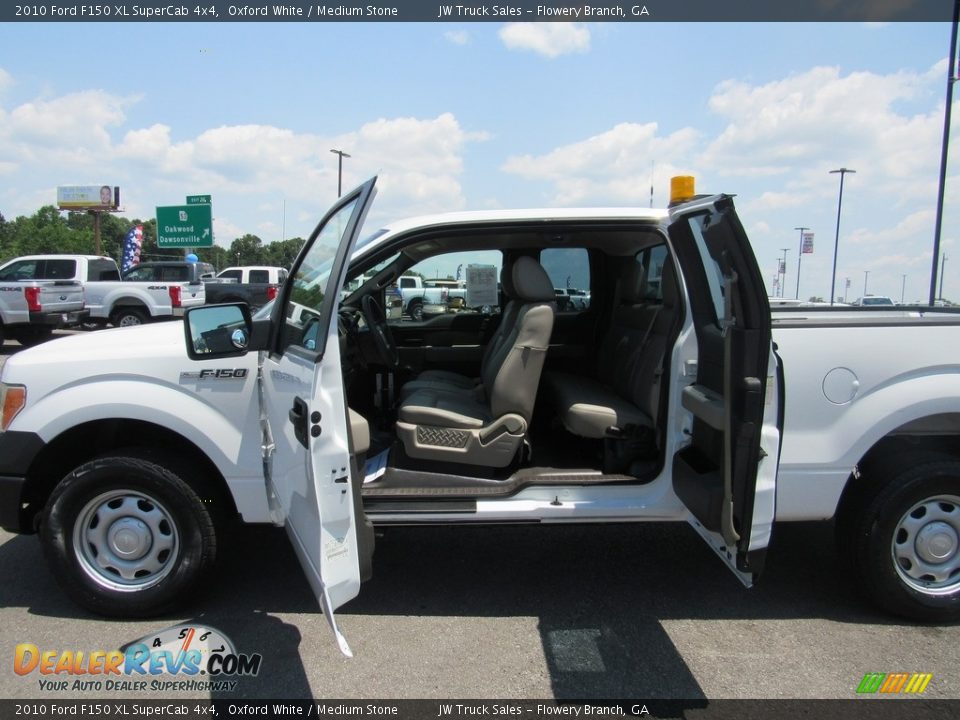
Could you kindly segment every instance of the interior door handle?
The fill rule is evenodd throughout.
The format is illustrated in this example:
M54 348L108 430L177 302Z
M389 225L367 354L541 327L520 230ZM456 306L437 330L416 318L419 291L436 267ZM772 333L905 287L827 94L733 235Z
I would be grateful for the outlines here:
M307 431L308 417L308 408L306 402L298 397L294 397L293 406L288 413L288 417L294 428L295 436L300 443L304 448L308 448L308 435Z

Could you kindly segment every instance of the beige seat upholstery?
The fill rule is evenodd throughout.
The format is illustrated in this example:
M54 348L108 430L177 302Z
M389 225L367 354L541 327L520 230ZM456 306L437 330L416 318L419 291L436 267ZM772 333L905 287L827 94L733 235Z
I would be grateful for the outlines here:
M631 432L634 428L655 427L659 411L661 377L671 331L677 317L679 297L672 261L668 260L664 265L661 280L663 302L649 302L644 296L642 279L646 272L638 263L629 267L620 284L619 305L614 311L613 321L601 344L597 377L552 372L545 377L545 384L562 423L572 434L589 438L617 437Z
M504 264L500 274L500 284L504 295L507 300L499 324L486 346L481 362L481 377L475 378L451 371L439 369L426 370L402 386L400 393L401 401L405 400L418 390L447 390L473 397L481 384L483 375L487 372L490 362L497 356L505 337L509 334L516 322L520 304L517 300L512 280L511 266Z
M551 280L538 262L528 257L521 257L511 266L510 279L516 302L516 318L510 327L504 327L500 342L486 361L480 385L468 391L438 384L415 389L400 405L396 430L408 455L414 458L500 467L510 464L520 447L528 430L542 370L552 331L555 311L555 294Z

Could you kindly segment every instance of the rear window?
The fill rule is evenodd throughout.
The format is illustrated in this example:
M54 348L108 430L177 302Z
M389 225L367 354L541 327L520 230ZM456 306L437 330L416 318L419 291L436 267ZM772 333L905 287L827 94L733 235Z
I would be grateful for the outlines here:
M41 263L41 279L73 279L76 274L76 261L71 259L49 259Z
M123 279L133 281L152 281L156 279L155 268L153 267L136 267L125 274Z
M540 253L540 262L553 283L557 299L557 310L561 313L576 313L589 309L591 296L590 277L590 259L588 251L584 248L547 248Z
M88 268L87 281L115 281L120 280L120 276L118 268L112 261L104 260L92 260L88 262Z
M0 272L0 280L5 281L29 280L36 279L38 270L37 266L39 261L35 260L22 260L11 264Z
M183 282L189 280L189 274L187 266L165 266L160 268L160 281Z

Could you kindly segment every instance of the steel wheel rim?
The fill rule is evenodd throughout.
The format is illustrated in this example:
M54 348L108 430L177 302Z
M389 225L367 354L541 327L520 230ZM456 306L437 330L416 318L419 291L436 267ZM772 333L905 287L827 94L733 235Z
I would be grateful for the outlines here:
M173 569L180 545L178 529L170 513L164 505L148 494L126 489L119 489L100 494L88 502L80 512L73 533L73 545L76 558L86 574L96 583L106 589L129 592L144 590L162 581Z
M894 565L900 578L910 587L926 595L939 596L951 594L960 589L960 497L952 495L939 495L922 500L911 507L900 519L894 531L891 550Z
M131 314L125 314L121 316L119 324L120 327L135 326L142 324L140 319L138 316Z

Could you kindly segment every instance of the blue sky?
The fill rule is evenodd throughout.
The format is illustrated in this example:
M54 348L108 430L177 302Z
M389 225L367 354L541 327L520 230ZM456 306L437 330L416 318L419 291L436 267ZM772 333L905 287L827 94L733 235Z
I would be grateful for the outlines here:
M0 210L8 219L54 201L57 184L121 184L127 217L152 217L155 205L178 204L186 194L212 193L218 243L252 231L267 241L306 234L336 195L336 146L354 155L344 164L345 186L379 172L382 187L369 222L444 210L537 206L647 205L652 167L656 206L665 204L670 174L694 173L700 192L733 192L769 284L784 246L788 251L787 295L795 292L797 225L811 226L816 234L816 252L804 258L800 296L828 295L838 181L827 170L845 165L859 171L845 182L838 278L851 277L850 298L861 295L866 269L870 292L900 297L902 274L907 274L906 300L927 297L949 36L949 24L696 24L473 24L123 23L0 25ZM954 151L943 239L948 257L944 295L960 300L960 253L951 267L960 220Z

